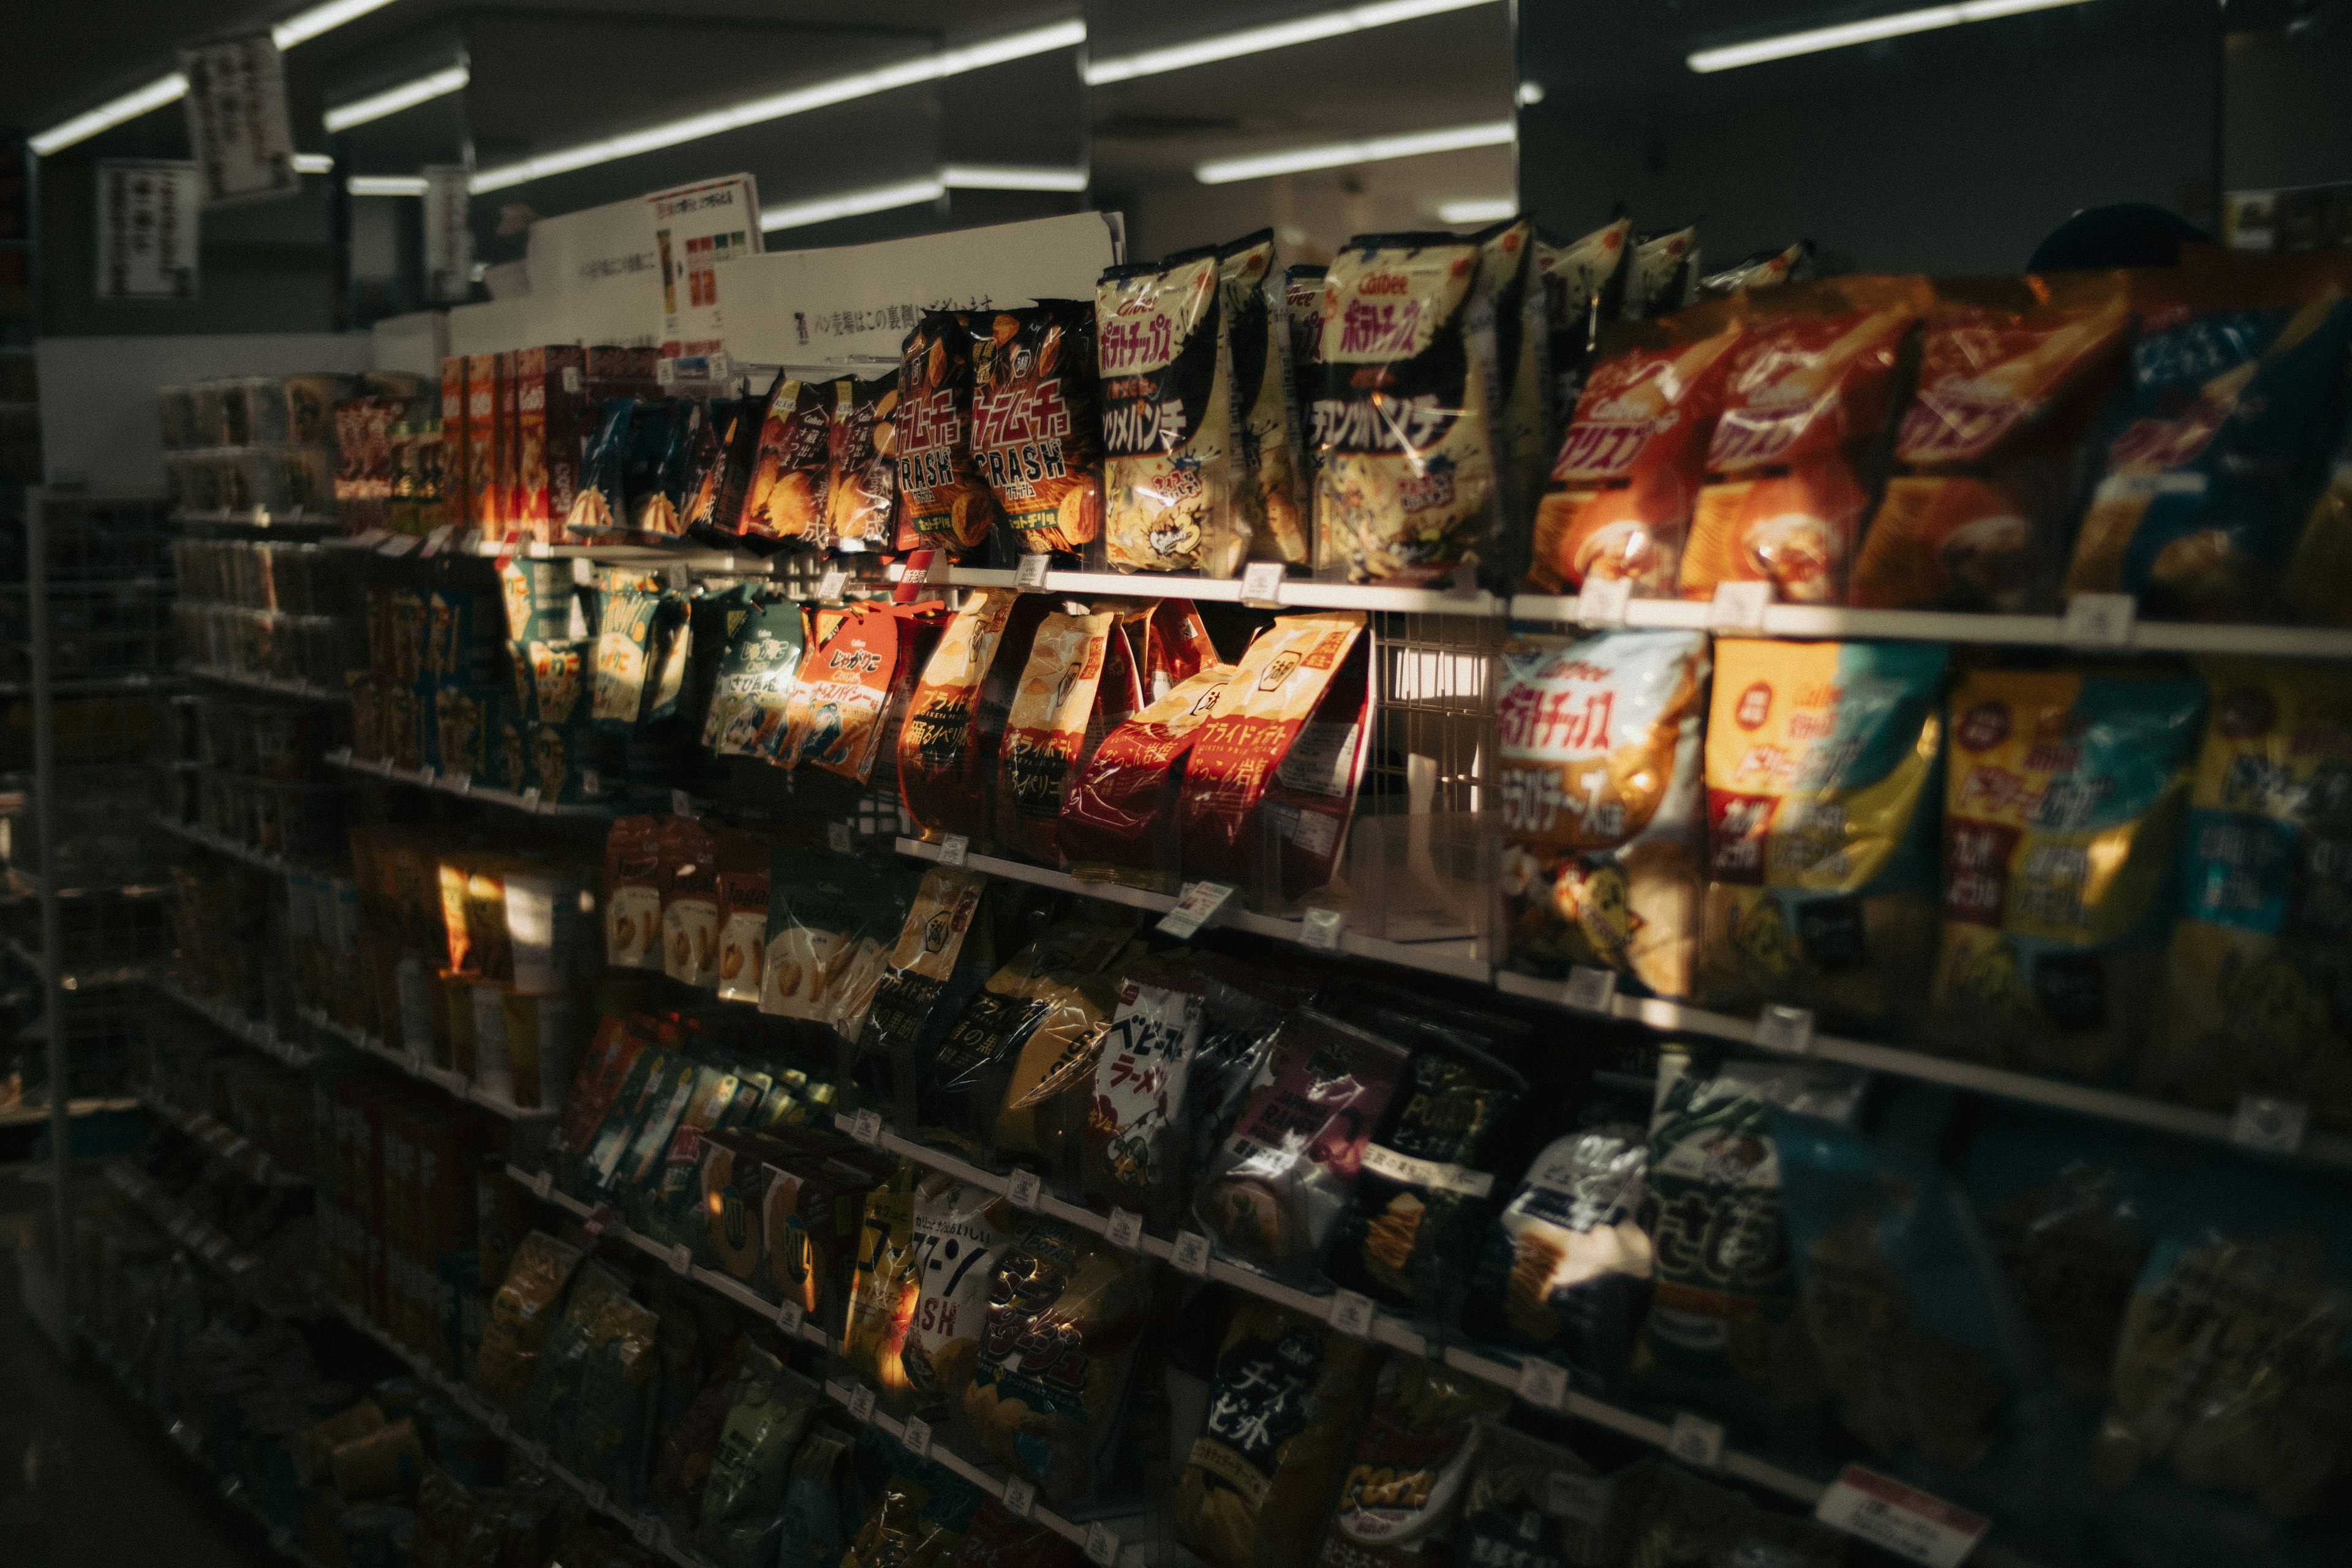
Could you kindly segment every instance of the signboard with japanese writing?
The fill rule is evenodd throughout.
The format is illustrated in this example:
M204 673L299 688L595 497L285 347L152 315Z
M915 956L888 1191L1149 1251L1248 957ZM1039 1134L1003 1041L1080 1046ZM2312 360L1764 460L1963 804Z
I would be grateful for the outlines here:
M688 379L705 376L710 357L727 353L727 308L734 303L732 281L742 269L737 264L761 250L756 182L747 174L652 194L645 199L651 215L659 268L662 317L658 355Z
M300 179L294 166L282 56L267 32L180 49L180 62L188 86L184 99L192 150L202 173L205 205L271 199L299 194Z
M463 164L426 165L422 172L426 184L424 200L424 251L429 299L436 302L460 302L469 298L471 282L471 237L468 223L468 172Z
M97 163L96 297L103 299L194 300L197 288L198 222L202 186L198 164L185 161L156 162L101 160Z

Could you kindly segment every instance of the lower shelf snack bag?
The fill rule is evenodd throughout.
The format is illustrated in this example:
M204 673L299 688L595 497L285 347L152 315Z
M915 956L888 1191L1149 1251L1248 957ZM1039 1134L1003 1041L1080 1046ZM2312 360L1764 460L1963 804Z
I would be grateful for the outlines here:
M518 1427L543 1438L565 1463L580 1459L581 1427L573 1418L587 1361L599 1340L608 1331L607 1308L627 1298L627 1282L593 1258L579 1268L565 1295L562 1313L549 1331L531 1381L511 1412Z
M1061 863L1056 834L1062 805L1082 770L1092 742L1142 706L1137 669L1117 612L1105 610L1087 614L1050 613L1035 628L1003 726L994 792L996 841L1014 853L1054 868Z
M1168 1500L1178 1540L1214 1568L1290 1568L1307 1563L1362 1410L1377 1352L1372 1345L1254 1297L1241 1303L1217 1357L1204 1426Z
M767 914L772 899L771 876L772 847L768 837L733 829L721 829L713 834L718 869L715 895L719 925L715 991L719 999L756 1004L761 997L765 968Z
M1506 644L1496 673L1496 784L1503 833L1502 876L1510 965L1524 972L1557 975L1578 964L1605 967L1655 995L1690 995L1705 900L1701 734L1710 669L1708 637L1696 632L1616 631L1581 638L1521 635Z
M633 1510L639 1501L653 1458L656 1401L663 1380L658 1347L664 1326L655 1310L624 1295L607 1304L580 1379L572 1452L578 1456L577 1472L603 1485L614 1501Z
M950 1568L1076 1568L1084 1560L1080 1547L1036 1521L1015 1516L995 1499L984 1497Z
M2352 1121L2352 694L2339 668L2217 659L2202 668L2212 699L2191 784L2180 901L2168 954L2164 998L2153 1047L2140 1062L2139 1082L2151 1091L2227 1110L2242 1092L2302 1101L2320 1125L2341 1130Z
M1306 565L1310 560L1307 519L1299 480L1301 439L1294 384L1290 377L1289 318L1274 280L1275 240L1272 229L1264 229L1226 245L1218 254L1222 307L1226 319L1238 422L1238 496L1251 532L1248 552L1250 559Z
M1618 1483L1597 1473L1580 1455L1496 1423L1482 1424L1455 1531L1456 1561L1473 1564L1524 1564L1526 1568L1603 1568L1625 1561L1611 1548L1625 1525L1624 1506L1617 1499Z
M1218 253L1207 247L1170 258L1163 264L1131 264L1109 268L1097 281L1095 306L1106 471L1105 561L1115 571L1197 572L1214 578L1237 574L1249 542L1248 524L1237 493L1246 478L1242 467L1228 323L1222 307Z
M833 399L831 384L779 379L770 395L735 531L746 535L821 546L826 540L829 421Z
M1139 1215L1153 1232L1165 1232L1181 1219L1191 1164L1186 1112L1192 1061L1202 1041L1205 1021L1205 980L1178 964L1131 963L1120 979L1118 1008L1102 1039L1084 1137L1083 1191L1098 1212L1118 1207Z
M762 1013L817 1022L833 1022L836 1007L854 989L855 971L877 960L882 946L899 936L919 880L895 857L849 855L782 844L770 851L764 954L757 1000Z
M1064 803L1056 832L1057 847L1077 879L1172 893L1181 882L1177 816L1187 759L1202 727L1215 713L1236 667L1215 663L1181 680L1105 736L1081 771Z
M835 548L846 553L886 552L894 547L893 516L897 493L894 416L900 395L896 373L867 379L845 378L833 384L835 401L828 427L827 532Z
M1476 241L1449 233L1366 235L1350 240L1327 271L1318 377L1312 389L1310 437L1318 452L1314 525L1320 546L1350 581L1425 584L1448 582L1463 563L1499 563L1506 526L1498 423L1501 417L1493 287Z
M2286 574L2286 598L2296 617L2309 623L2352 628L2352 421L2347 421L2342 441L2331 458L2326 483L2304 524Z
M1877 497L1881 449L1904 387L1907 343L1924 307L1924 279L1836 279L1813 285L1786 310L1753 322L1732 354L1723 407L1706 450L1708 481L1700 493L1678 579L1684 598L1710 599L1724 583L1764 582L1775 599L1800 604L1843 604L1847 600L1853 563ZM1769 295L1778 309L1798 285Z
M1449 1544L1484 1431L1508 1415L1512 1397L1503 1388L1415 1356L1399 1352L1380 1365L1367 1419L1343 1470L1336 1504L1314 1559L1315 1568L1400 1568L1456 1561Z
M820 1424L811 1426L791 1458L778 1522L777 1568L838 1568L857 1520L850 1505L856 1490L848 1481L855 1439L847 1434Z
M536 1230L523 1239L490 1306L481 1342L471 1368L471 1384L495 1406L511 1409L532 1381L560 1300L583 1255L579 1248Z
M1009 709L1045 602L1039 596L984 588L971 593L944 628L920 674L897 741L897 764L902 801L920 837L931 842L956 832L985 844L995 826L990 795Z
M2125 363L2131 318L2119 279L2102 276L2032 309L1947 297L1937 301L1926 327L1916 395L1898 424L1893 474L1855 564L1851 600L1864 607L1944 608L2019 614L2054 608L2072 517L2080 501L2078 454Z
M783 766L814 765L864 784L870 776L890 714L914 688L919 641L926 626L923 606L860 605L843 616L804 655L787 708L788 731L776 757Z
M924 1172L915 1189L913 1218L914 1250L919 1296L901 1358L919 1409L960 1409L976 1367L994 1270L1003 1248L1013 1240L1014 1211L992 1190L935 1172Z
M802 658L806 633L801 604L784 595L754 591L742 616L730 629L716 670L701 734L701 744L717 757L772 755L783 731L788 702Z
M857 1262L866 1240L865 1205L876 1184L877 1155L858 1159L851 1150L801 1143L765 1154L759 1221L767 1275L760 1294L801 1306L806 1319L824 1326L845 1321L855 1288Z
M717 845L713 834L694 818L673 816L664 823L660 835L663 861L661 922L662 970L669 979L707 992L716 990L719 926Z
M1654 1397L1712 1409L1747 1428L1769 1429L1816 1409L1829 1394L1822 1366L1800 1312L1783 1217L1780 1165L1772 1134L1776 1110L1799 1111L1832 1121L1849 1121L1857 1110L1865 1081L1859 1074L1825 1064L1728 1061L1708 1067L1671 1044L1660 1054L1658 1100L1652 1119L1643 1217L1655 1257L1656 1285L1636 1352L1636 1378Z
M1008 524L1014 553L1087 554L1102 535L1104 479L1093 306L1089 300L1045 300L1035 305L974 316L971 453L974 468L984 479Z
M890 1075L902 1125L915 1117L916 1104L915 1065L929 1059L969 998L994 971L994 953L980 915L985 878L968 870L934 867L924 873L906 919L886 953L874 997L856 1042L862 1056L882 1059ZM982 928L982 940L969 940L976 925Z
M1552 462L1536 510L1528 587L1540 593L1574 594L1589 580L1626 583L1641 597L1674 597L1682 557L1702 484L1708 445L1722 405L1733 351L1742 332L1720 312L1694 312L1691 318L1643 331L1647 338L1591 366Z
M913 1457L880 1428L867 1427L860 1432L855 1448L854 1468L871 1479L872 1504L838 1562L826 1568L955 1568L982 1501L983 1493L939 1461Z
M1034 1482L1041 1496L1059 1505L1092 1497L1104 1479L1131 1361L1147 1322L1151 1295L1141 1259L1058 1220L1034 1216L1000 1256L992 1273L985 1325L974 1375L963 1396L963 1413L986 1452Z
M1808 1518L1759 1506L1740 1490L1705 1480L1677 1466L1661 1459L1647 1461L1615 1480L1609 1501L1612 1555L1603 1560L1610 1563L1679 1564L1771 1564L1773 1568L1841 1568L1852 1559L1852 1538Z
M959 312L927 311L906 339L901 350L898 405L891 422L901 508L898 547L942 550L948 561L976 557L984 551L1000 516L995 498L976 468L971 443L973 393L971 317Z
M2174 868L2187 811L2190 771L2205 705L2204 683L2191 675L2144 676L2063 670L1971 672L1951 692L1944 852L1944 921L1926 1037L1938 1051L2098 1081L2121 1081L2158 1024L2166 931L2175 907Z
M1371 1135L1399 1086L1407 1056L1402 1047L1307 1007L1287 1017L1251 1080L1240 1110L1194 1201L1195 1216L1217 1246L1287 1284L1313 1285L1327 1240L1346 1207Z
M866 1194L851 1293L843 1334L843 1357L861 1379L877 1389L885 1409L902 1414L914 1405L914 1391L904 1366L904 1352L916 1305L919 1284L913 1231L915 1166L902 1159L892 1175Z
M719 1445L715 1449L693 1544L722 1568L761 1568L774 1553L777 1518L784 1498L792 1457L825 1399L822 1388L755 1345L749 1347L732 1388Z
M1945 731L1938 700L1949 650L1941 644L1805 643L1719 637L1705 744L1710 860L1698 994L1713 1005L1797 1005L1818 1012L1823 1022L1873 1032L1891 1029L1920 1010L1934 964L1937 883L1936 839Z
M1193 736L1177 812L1185 878L1226 882L1263 907L1280 910L1328 884L1338 867L1370 742L1370 644L1363 613L1349 611L1278 617L1244 652L1211 715Z

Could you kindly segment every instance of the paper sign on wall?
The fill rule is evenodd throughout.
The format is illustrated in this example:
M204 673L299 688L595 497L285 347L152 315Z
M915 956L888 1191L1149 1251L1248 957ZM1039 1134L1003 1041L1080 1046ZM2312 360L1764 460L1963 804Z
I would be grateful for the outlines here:
M295 168L282 56L267 32L180 49L181 69L188 83L184 100L192 150L202 173L204 197L206 205L297 195L300 179Z
M425 165L422 171L426 185L424 200L425 265L428 277L428 297L436 302L462 302L469 298L471 283L471 238L468 222L467 169L460 164Z
M648 195L646 200L652 217L662 292L661 360L678 362L673 373L693 380L711 375L710 358L726 353L726 308L735 303L730 281L740 270L733 264L761 250L756 182L747 174Z
M186 161L148 162L101 160L97 163L96 297L105 299L193 300L196 295L198 271L198 219L203 190L197 163Z

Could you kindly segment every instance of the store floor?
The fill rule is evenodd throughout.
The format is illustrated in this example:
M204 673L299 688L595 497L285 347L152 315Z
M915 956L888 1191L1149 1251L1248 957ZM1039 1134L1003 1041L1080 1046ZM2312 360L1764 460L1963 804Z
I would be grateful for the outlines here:
M257 1527L217 1497L205 1475L165 1440L159 1427L94 1366L75 1371L24 1311L16 1267L17 1249L30 1247L44 1190L0 1175L0 1559L10 1568L259 1568L280 1562Z

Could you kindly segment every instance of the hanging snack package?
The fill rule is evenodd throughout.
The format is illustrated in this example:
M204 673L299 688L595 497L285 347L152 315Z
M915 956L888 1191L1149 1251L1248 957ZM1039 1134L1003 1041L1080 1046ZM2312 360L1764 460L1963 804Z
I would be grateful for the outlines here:
M970 956L964 951L981 905L985 879L974 872L934 867L926 872L904 922L885 957L883 971L857 1044L867 1054L902 1054L908 1064L928 1058L956 1018L969 987L983 984L990 962L986 941L972 943ZM912 1086L901 1102L911 1103Z
M736 531L748 537L774 539L822 548L830 540L827 530L829 437L833 384L781 379L770 394Z
M517 1248L504 1281L490 1302L488 1320L470 1370L470 1384L495 1406L511 1409L532 1382L561 1300L583 1256L579 1248L535 1230Z
M1403 1073L1406 1053L1401 1046L1306 1007L1289 1016L1251 1079L1238 1118L1213 1160L1193 1205L1203 1231L1223 1249L1286 1283L1308 1287L1317 1278L1327 1239L1345 1210L1372 1135Z
M1319 373L1313 387L1311 437L1318 455L1313 523L1320 547L1350 581L1422 585L1448 584L1463 563L1498 561L1506 526L1496 431L1502 382L1496 360L1495 303L1477 243L1447 234L1359 237L1342 250L1327 273Z
M1015 1214L999 1194L940 1173L925 1172L914 1194L913 1237L919 1297L900 1358L919 1409L951 1411L960 1408L976 1368L995 1268L1005 1247L1013 1242Z
M1234 576L1248 549L1248 523L1237 491L1244 482L1228 327L1222 307L1218 257L1213 248L1171 257L1165 264L1117 266L1103 273L1096 295L1097 343L1106 460L1106 561L1114 571L1193 572L1213 577Z
M2053 609L2078 489L2078 452L2125 363L2131 317L2120 284L2099 278L2099 290L2072 289L2073 308L2013 309L1947 298L1934 307L1925 332L1916 393L1897 427L1895 470L1855 563L1851 602L1865 607L1961 609L2015 614Z
M2286 574L2286 598L2296 617L2307 623L2352 628L2352 422L2347 422L2343 439L2332 458L2327 482L2305 521Z
M1227 322L1240 460L1236 493L1251 531L1249 558L1306 565L1310 558L1300 474L1302 441L1291 366L1288 310L1273 297L1274 235L1266 228L1231 243L1219 251L1221 307Z
M857 1517L848 1500L856 1494L848 1481L855 1440L847 1434L820 1424L812 1426L792 1457L778 1521L778 1546L774 1568L838 1568Z
M1495 447L1511 546L1524 546L1528 523L1542 490L1556 419L1550 406L1547 297L1537 272L1535 227L1531 219L1518 216L1479 233L1482 270L1493 298L1495 356L1499 394ZM1516 583L1525 568L1508 572L1508 579L1498 584L1506 589Z
M1696 301L1700 274L1700 249L1697 227L1694 226L1636 237L1631 250L1623 304L1626 320L1647 321L1667 315Z
M1723 405L1705 457L1709 479L1700 492L1678 578L1684 598L1709 599L1723 583L1762 581L1781 602L1843 605L1863 531L1876 501L1881 454L1907 367L1905 349L1923 308L1924 279L1844 279L1818 286L1785 311L1753 323L1731 354Z
M1214 1568L1292 1568L1307 1562L1361 1413L1376 1354L1372 1345L1263 1300L1249 1299L1237 1310L1217 1358L1204 1426L1168 1501L1178 1540Z
M768 838L741 831L721 830L714 834L717 867L716 902L719 923L716 991L719 999L757 1004L761 996L767 948L767 916L772 896L770 881L772 851Z
M1599 349L1602 326L1621 320L1631 253L1632 219L1620 217L1567 245L1555 245L1538 235L1535 248L1536 280L1543 290L1548 343L1546 362L1552 382L1550 407L1554 419L1564 424L1580 404L1588 369ZM1557 426L1547 433L1547 442L1557 442L1561 433Z
M634 731L646 707L652 670L652 648L655 623L661 605L661 595L614 583L599 593L599 630L595 644L590 717L600 730L624 734ZM541 719L551 722L555 720L542 712Z
M1336 1504L1313 1562L1317 1568L1411 1568L1454 1562L1450 1547L1456 1516L1480 1449L1482 1430L1507 1416L1512 1404L1508 1391L1419 1357L1400 1353L1385 1361L1378 1371L1368 1416L1341 1476Z
M1524 1563L1527 1568L1605 1568L1623 1561L1610 1550L1621 1508L1615 1479L1596 1474L1591 1465L1572 1451L1538 1440L1496 1422L1480 1425L1474 1467L1468 1479L1453 1538L1459 1543L1456 1561L1475 1564ZM1765 1559L1774 1568L1789 1568L1777 1559Z
M1744 1007L1776 1002L1815 1009L1826 1025L1884 1034L1918 1014L1933 970L1937 885L1936 839L1945 731L1937 700L1949 652L1942 644L1813 643L1718 637L1705 747L1710 856L1698 994L1710 1005Z
M1189 677L1108 734L1081 772L1062 806L1056 843L1077 879L1172 893L1181 881L1176 816L1188 757L1202 726L1214 713L1236 668L1219 663Z
M611 536L626 529L628 513L625 489L632 421L637 406L634 397L608 399L600 405L581 468L581 479L565 524L567 540L576 543L612 542Z
M766 396L734 399L714 408L709 460L699 471L684 515L688 528L719 535L738 534L751 477L757 463L768 408L773 404L785 378L781 371Z
M761 1568L770 1561L792 1457L825 1400L823 1389L755 1345L747 1348L743 1364L735 1380L703 1497L693 1543L722 1568Z
M762 1013L824 1023L862 945L887 942L897 936L907 917L915 877L893 858L885 865L866 858L781 844L771 851L764 925L766 945L758 997Z
M2192 780L2179 909L2166 963L2166 989L2153 1048L2139 1062L2138 1083L2147 1090L2225 1110L2248 1093L2304 1102L2317 1123L2336 1130L2352 1123L2352 695L2339 671L2296 663L2216 660L2203 667L2212 700Z
M1613 1479L1608 1485L1604 1555L1594 1561L1609 1563L1739 1565L1770 1564L1772 1568L1843 1568L1853 1560L1853 1537L1805 1517L1759 1506L1738 1489L1702 1480L1686 1469L1663 1460L1652 1460Z
M755 588L743 615L730 630L714 677L701 736L702 745L717 757L770 755L785 725L786 710L803 654L804 625L800 603L780 593Z
M1325 267L1295 263L1284 271L1280 305L1287 320L1289 356L1287 374L1295 405L1300 458L1298 483L1301 508L1311 525L1318 458L1308 426L1309 405L1318 377ZM1311 537L1312 563L1318 576L1329 566L1325 542Z
M971 457L1011 528L1014 552L1088 555L1103 533L1103 459L1092 306L1084 300L1046 300L1034 306L974 317Z
M2065 586L2068 593L2131 593L2147 616L2236 622L2277 618L2286 597L2284 575L2311 507L2326 478L2326 446L2341 426L2347 345L2352 345L2352 302L2334 281L2282 295L2278 283L2232 267L2218 275L2135 281L2141 322L2131 353L2129 395L2105 443L2096 489L2081 524Z
M709 992L717 989L719 913L717 897L719 868L714 837L698 820L673 816L661 829L663 863L661 921L662 969L669 979Z
M870 776L889 714L913 687L916 670L915 646L921 626L910 606L858 605L842 617L804 656L787 708L788 732L779 745L778 757L782 766L814 765L865 785Z
M1056 833L1063 805L1086 763L1090 744L1104 733L1106 716L1112 724L1143 707L1137 672L1115 611L1079 615L1058 613L1046 616L1034 634L1003 732L994 795L995 840L1007 850L1053 868L1062 863Z
M895 546L894 516L897 489L894 418L899 397L898 377L893 374L867 379L845 378L833 384L835 403L828 428L827 531L835 548L846 552L887 552Z
M1760 250L1717 272L1699 278L1696 290L1700 298L1719 297L1808 279L1813 276L1813 243L1801 238L1784 247Z
M1723 402L1732 355L1742 333L1712 313L1696 312L1682 333L1645 328L1658 342L1633 346L1591 366L1537 508L1528 584L1545 593L1576 593L1588 579L1628 582L1639 597L1673 597L1704 475L1706 455Z
M2147 677L2063 670L1982 670L1967 675L1952 691L1944 834L1944 917L1927 1038L1939 1051L2101 1082L2121 1082L2159 1023L2166 933L2174 911L2174 867L2188 811L2191 770L2205 706L2204 684L2193 676Z
M901 1414L913 1407L916 1396L902 1361L920 1286L913 1234L915 1166L903 1159L891 1177L866 1194L841 1353L858 1376L877 1390L887 1410Z
M920 1118L926 1132L980 1153L995 1145L1000 1155L1039 1152L1045 1140L1059 1153L1065 1130L1075 1140L1085 1115L1083 1104L1072 1108L1066 1130L1060 1106L1023 1107L1017 1115L1007 1106L1052 1077L1057 1089L1077 1088L1063 1081L1078 1063L1063 1056L1090 1053L1115 1003L1116 963L1131 937L1129 928L1114 919L1063 920L1021 949L961 1010L920 1075ZM1045 1070L1059 1061L1066 1070L1057 1076Z
M1180 1222L1188 1182L1190 1155L1185 1118L1192 1060L1201 1045L1205 1021L1205 982L1188 971L1131 964L1120 981L1118 1005L1103 1039L1093 1079L1091 1109L1085 1130L1083 1179L1085 1195L1098 1212L1119 1207L1139 1215L1154 1233L1163 1233Z
M1502 876L1510 965L1524 973L1560 976L1574 965L1604 966L1657 996L1690 995L1705 897L1701 724L1709 677L1708 638L1696 632L1617 631L1582 638L1526 635L1512 639L1501 652L1496 691L1497 792L1503 826Z
M672 537L681 531L678 507L682 504L693 436L701 413L699 405L671 399L641 403L631 418L625 479L629 531L641 533Z
M656 1311L624 1294L608 1302L598 1322L580 1378L571 1447L579 1473L604 1486L614 1501L634 1510L653 1461L656 1401L662 1369L656 1344L664 1325Z
M926 312L903 343L892 438L902 510L899 546L941 551L948 561L975 556L985 550L1000 514L995 499L976 463L971 442L974 381L972 318L961 313Z
M1092 1089L1108 1023L1117 1006L1118 980L1127 963L1140 956L1143 943L1116 920L1085 943L1076 962L1049 972L1030 987L1032 999L1044 1006L1013 1049L1000 1058L1005 1079L989 1139L997 1159L1021 1159L1058 1174L1058 1180L1075 1184L1092 1106Z
M975 1373L962 1398L965 1416L985 1451L1035 1484L1041 1495L1058 1505L1093 1497L1106 1476L1133 1353L1146 1328L1151 1296L1142 1259L1055 1220L1035 1216L1000 1255L991 1275L986 1319Z
M934 843L952 832L982 843L990 842L995 824L990 792L1015 689L1037 623L1045 611L1045 599L1008 590L984 589L972 592L947 624L920 675L898 738L897 764L902 802L922 837Z
M622 969L661 969L664 961L661 942L662 837L663 819L649 816L627 816L615 820L608 834L605 848L605 959L608 966Z

